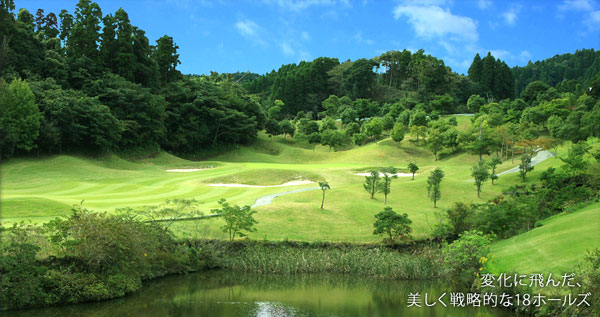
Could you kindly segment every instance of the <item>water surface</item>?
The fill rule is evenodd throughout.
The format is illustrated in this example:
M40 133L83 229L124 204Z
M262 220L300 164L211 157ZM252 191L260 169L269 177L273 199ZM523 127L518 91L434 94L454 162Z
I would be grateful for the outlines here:
M97 303L89 303L24 311L6 312L3 316L108 316L112 317L119 316L510 316L509 312L498 310L466 308L444 307L438 304L432 307L408 307L408 294L418 292L423 296L427 292L431 303L445 292L449 293L457 290L440 282L422 281L395 281L335 275L305 275L299 276L243 274L224 271L210 271L192 274L168 277L146 283L142 290L125 298ZM445 295L445 302L449 306L449 295Z

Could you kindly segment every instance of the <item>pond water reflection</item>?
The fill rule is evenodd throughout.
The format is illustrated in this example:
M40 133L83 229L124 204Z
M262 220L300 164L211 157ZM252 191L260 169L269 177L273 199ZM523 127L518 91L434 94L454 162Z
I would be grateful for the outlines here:
M155 281L148 282L142 290L125 298L97 303L91 303L3 313L3 316L172 316L511 316L510 312L499 310L450 307L450 292L459 291L438 281L395 281L335 275L309 275L295 276L246 274L224 271L210 271L187 275L166 277ZM420 293L422 302L426 292L430 304L436 301L443 293L447 293L444 299L447 308L438 303L432 307L407 307L409 293Z

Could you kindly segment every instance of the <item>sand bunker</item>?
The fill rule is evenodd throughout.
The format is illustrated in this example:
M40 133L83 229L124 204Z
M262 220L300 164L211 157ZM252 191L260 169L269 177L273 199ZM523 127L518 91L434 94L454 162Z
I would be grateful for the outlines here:
M399 177L410 177L414 174L410 173L398 173L394 174L391 174ZM363 176L369 176L372 174L367 172L368 173L357 173L354 175ZM379 175L381 177L385 176L384 175L384 174L380 172ZM415 176L417 175L419 174L415 174Z
M188 172L193 172L200 171L208 169L209 168L197 168L195 169L170 169L165 171L170 172L179 172L183 173Z
M237 187L256 188L277 187L295 186L314 183L313 181L303 180L295 180L297 181L292 181L284 183L285 184L275 185L258 185L236 184L207 184L207 186L220 187Z

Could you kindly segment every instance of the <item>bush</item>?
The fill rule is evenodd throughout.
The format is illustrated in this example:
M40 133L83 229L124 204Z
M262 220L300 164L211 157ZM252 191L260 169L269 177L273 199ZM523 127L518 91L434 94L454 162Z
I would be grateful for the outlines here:
M46 302L46 296L43 286L43 282L42 278L47 270L47 267L40 265L36 259L36 255L40 247L29 242L29 236L28 229L21 224L16 226L16 223L5 237L8 240L0 246L0 310L29 307L37 303L42 303Z
M490 236L485 235L479 231L474 230L467 231L460 235L460 238L449 245L443 250L445 268L454 274L463 281L472 281L483 269L483 265L490 256L490 248L491 240Z
M207 261L203 253L186 243L177 243L168 229L151 223L145 223L127 215L108 215L104 213L93 213L78 206L68 219L56 219L45 225L44 228L57 256L38 261L40 245L44 245L39 228L16 225L2 237L0 248L0 310L16 309L45 306L66 303L103 300L123 296L141 288L143 280L174 273L188 272L205 268Z

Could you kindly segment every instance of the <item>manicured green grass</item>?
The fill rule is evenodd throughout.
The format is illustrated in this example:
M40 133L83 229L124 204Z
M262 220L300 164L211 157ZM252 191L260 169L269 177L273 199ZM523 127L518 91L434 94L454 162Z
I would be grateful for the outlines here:
M493 259L490 264L490 269L495 273L509 272L530 273L550 272L559 273L571 273L575 271L576 266L585 256L586 250L600 247L600 203L596 203L572 213L557 215L542 221L542 226L514 237L496 242L492 248Z
M409 162L416 162L420 167L414 181L407 177L401 177L393 181L388 203L395 211L408 214L412 221L413 237L420 238L429 235L433 224L437 222L436 214L451 206L455 202L484 202L495 197L505 188L520 182L517 174L503 176L493 186L488 182L484 184L481 198L477 198L475 186L471 179L471 167L479 157L462 152L451 154L435 162L433 155L409 136L399 145L389 138L363 146L336 152L320 145L313 149L292 139L280 137L269 138L261 134L257 142L249 146L243 146L214 158L210 161L194 162L163 153L153 158L131 161L112 155L96 158L77 157L64 155L38 159L13 159L0 165L4 225L23 220L42 222L70 212L68 207L83 201L83 206L90 209L112 211L118 208L155 205L174 198L194 198L200 202L202 211L209 214L220 198L226 198L231 204L252 205L258 197L318 185L314 184L285 187L243 188L211 187L206 183L243 183L253 185L275 185L296 179L327 180L333 189L326 191L325 208L320 210L321 190L315 190L278 197L272 205L256 207L257 231L249 235L255 239L281 240L374 242L382 239L372 235L374 215L384 208L383 195L378 193L372 200L362 186L365 178L354 173L376 166L394 166L404 171ZM195 222L183 222L173 225L180 236L224 237L220 230L222 219L214 218ZM427 175L438 166L447 174L442 183L442 197L436 210L427 196ZM204 168L210 169L188 173L173 173L164 170L176 168ZM517 160L500 165L499 170L506 170L518 164ZM529 182L536 180L542 171L537 168L528 177ZM459 127L465 128L470 122L468 117L459 117ZM557 159L553 159L546 166L556 166L561 162Z

